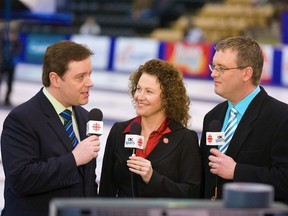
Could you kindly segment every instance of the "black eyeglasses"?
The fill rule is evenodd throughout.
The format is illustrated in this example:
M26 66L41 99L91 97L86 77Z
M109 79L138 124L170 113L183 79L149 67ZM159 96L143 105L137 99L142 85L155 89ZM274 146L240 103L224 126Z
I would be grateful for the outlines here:
M228 68L222 68L220 65L219 67L209 64L209 68L211 72L216 71L218 73L223 73L228 70L237 69L243 69L247 67L248 66L244 67L240 67Z

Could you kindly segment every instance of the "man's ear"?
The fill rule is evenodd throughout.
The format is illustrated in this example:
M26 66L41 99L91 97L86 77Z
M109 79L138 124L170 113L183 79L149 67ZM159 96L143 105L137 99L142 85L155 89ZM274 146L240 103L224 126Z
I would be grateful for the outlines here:
M58 86L59 88L59 79L61 79L56 72L50 72L49 77L51 85L52 85L57 88Z
M252 79L253 74L253 70L252 67L246 67L243 72L244 74L243 79L245 82L251 79Z

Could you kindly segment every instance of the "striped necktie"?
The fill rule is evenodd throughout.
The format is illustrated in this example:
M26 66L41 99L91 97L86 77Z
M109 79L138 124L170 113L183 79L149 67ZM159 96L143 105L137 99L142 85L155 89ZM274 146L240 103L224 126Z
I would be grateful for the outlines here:
M237 123L237 119L236 117L238 112L233 106L230 111L230 115L227 126L224 132L225 134L225 144L219 147L219 150L223 153L225 153L228 147L231 140L236 129L238 124Z
M71 141L72 142L72 146L75 147L77 145L78 141L76 135L75 137L75 133L73 129L72 120L72 112L69 110L67 109L65 110L61 113L60 114L64 119L64 127L66 131L68 134L69 138Z

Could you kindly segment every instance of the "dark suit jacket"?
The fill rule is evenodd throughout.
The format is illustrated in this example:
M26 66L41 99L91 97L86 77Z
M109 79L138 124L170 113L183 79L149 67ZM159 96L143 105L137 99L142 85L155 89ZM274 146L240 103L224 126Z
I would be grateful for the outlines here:
M43 93L42 90L28 101L12 110L4 122L1 140L1 149L3 164L5 175L5 187L4 191L5 205L2 215L19 215L23 216L34 215L48 215L48 206L50 199L58 197L79 197L96 196L97 190L96 177L95 173L96 161L94 160L84 166L77 168L75 160L72 154L72 145L58 115L52 105ZM81 140L86 137L85 132L88 119L88 111L81 107L73 107L78 125Z
M201 180L201 163L199 151L199 143L197 133L182 126L170 121L169 128L173 131L163 136L169 139L169 144L165 144L162 138L154 150L148 155L147 159L150 160L153 168L153 174L149 183L147 184L143 181L140 175L134 174L132 175L127 166L127 160L132 154L132 149L124 148L125 136L122 132L132 120L120 123L115 123L110 132L107 141L103 161L101 176L99 195L105 197L133 197L132 190L133 186L135 197L159 197L182 198L199 198L199 192ZM130 180L133 176L133 182Z
M234 159L237 163L234 174L234 182L255 182L273 185L275 190L275 200L288 202L288 105L269 96L262 87L260 93L252 100L241 120L236 130L228 148L226 154ZM214 189L216 180L216 176L211 173L208 164L208 159L210 147L206 145L206 132L209 131L209 123L213 120L218 120L223 123L228 104L227 101L218 105L205 115L203 126L203 131L200 146L205 170L203 194L204 198L211 198L214 193ZM222 185L228 181L218 177L218 194L221 199L222 193Z

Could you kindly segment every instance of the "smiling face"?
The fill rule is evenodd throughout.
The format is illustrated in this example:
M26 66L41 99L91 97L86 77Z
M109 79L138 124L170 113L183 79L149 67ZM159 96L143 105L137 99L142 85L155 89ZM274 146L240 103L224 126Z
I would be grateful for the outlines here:
M80 61L73 61L68 64L68 69L64 74L62 78L57 75L57 73L53 72L50 73L50 78L53 88L52 95L61 103L66 107L84 105L88 103L89 99L89 90L94 85L90 77L92 72L92 66L90 58Z
M143 73L140 78L137 87L134 97L136 107L136 111L137 115L148 118L158 116L163 116L164 114L164 110L162 104L161 93L162 91L159 83L156 76L145 73Z

